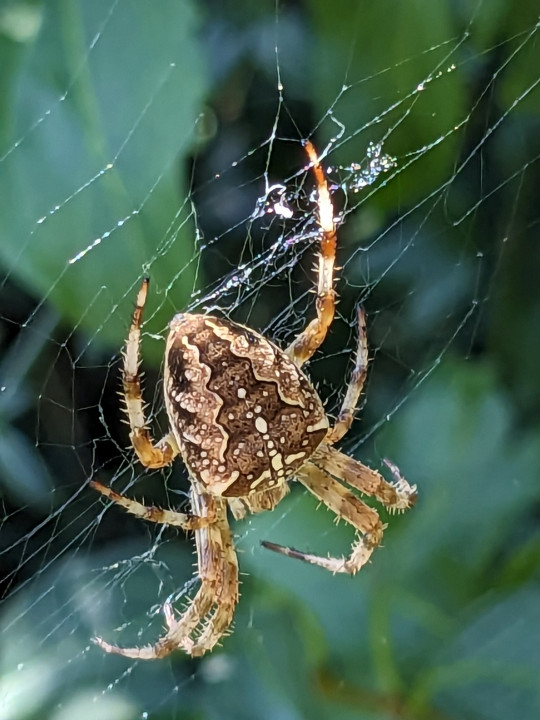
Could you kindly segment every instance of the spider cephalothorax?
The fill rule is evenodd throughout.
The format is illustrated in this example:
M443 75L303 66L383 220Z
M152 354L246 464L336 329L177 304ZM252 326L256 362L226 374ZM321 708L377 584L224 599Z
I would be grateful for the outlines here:
M390 511L404 511L416 501L416 488L407 483L393 464L385 461L396 482L388 483L380 474L332 447L350 428L367 371L367 349L364 313L358 310L358 344L353 371L338 418L331 427L317 392L301 368L323 341L334 314L335 297L333 283L336 237L332 206L324 175L313 146L307 141L306 148L316 176L318 191L318 215L321 237L316 308L317 316L284 351L255 331L221 318L195 314L177 314L171 322L165 353L164 394L171 432L155 444L146 426L138 367L141 319L148 289L148 279L143 279L125 350L123 384L131 430L130 439L142 465L153 469L168 465L179 453L190 473L192 515L143 505L93 480L92 487L137 516L153 522L173 525L195 531L201 587L184 613L177 618L170 603L165 603L164 612L168 630L153 646L121 648L96 637L96 643L107 651L139 659L160 658L181 647L191 655L201 655L213 648L230 626L238 597L238 564L226 515L229 507L235 517L274 508L287 493L290 479L297 479L338 516L348 521L361 535L345 558L320 557L265 541L265 547L331 570L354 574L368 561L384 532L378 514L338 481L380 500Z

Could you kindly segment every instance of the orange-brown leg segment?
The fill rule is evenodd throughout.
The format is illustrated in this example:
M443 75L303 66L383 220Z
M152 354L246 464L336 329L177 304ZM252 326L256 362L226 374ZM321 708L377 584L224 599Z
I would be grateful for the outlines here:
M318 260L318 279L316 305L317 315L289 346L285 351L299 368L310 358L322 343L334 316L335 306L335 292L333 288L333 279L336 250L336 228L333 216L333 207L324 173L314 147L310 141L306 141L305 148L312 165L317 185L318 220L321 230L320 254Z
M310 458L312 462L359 491L376 498L391 512L402 512L413 506L417 498L416 486L411 486L403 477L396 466L385 458L384 462L394 477L394 483L389 483L376 471L323 442Z
M323 470L308 462L300 470L297 477L308 489L313 494L331 510L335 513L337 518L342 518L362 534L353 545L349 556L339 558L318 556L265 541L262 544L267 548L288 556L322 567L334 573L345 573L354 574L364 565L368 562L373 551L381 542L384 529L376 511L366 505Z
M340 440L348 431L352 424L357 407L358 401L366 379L368 362L368 350L366 332L366 317L363 308L359 306L357 312L357 322L358 332L357 347L353 369L339 415L333 428L330 429L326 437L326 442L332 444Z
M144 278L138 294L127 341L123 355L124 360L123 369L123 387L130 428L130 440L141 463L148 468L159 468L170 464L179 450L171 432L156 444L146 424L139 371L139 359L140 331L142 315L148 292L149 278Z
M183 614L176 619L172 604L166 603L163 608L168 631L154 644L141 647L124 648L109 644L100 637L93 640L106 652L117 654L136 659L152 660L164 657L180 648L192 656L200 656L215 646L230 626L238 599L238 564L226 513L226 501L199 492L193 487L192 494L193 509L198 517L214 517L214 522L196 530L195 535L197 547L199 572L201 586Z

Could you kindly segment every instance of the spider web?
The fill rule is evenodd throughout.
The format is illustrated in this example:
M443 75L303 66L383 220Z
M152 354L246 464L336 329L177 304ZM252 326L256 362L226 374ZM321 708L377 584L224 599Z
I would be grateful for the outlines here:
M0 152L1 242L0 477L2 492L0 527L0 719L90 716L117 718L222 717L411 717L532 718L538 705L538 534L534 520L539 462L533 434L538 425L538 340L529 339L540 309L536 278L538 212L532 179L538 174L538 18L532 3L451 4L420 1L411 5L308 2L240 11L217 4L101 0L90 3L9 3L0 8L5 95ZM341 447L377 469L388 455L420 489L422 504L405 518L391 520L384 547L353 582L260 550L262 538L319 552L344 553L352 534L296 487L277 509L233 525L244 580L233 633L220 650L194 663L180 653L152 664L104 655L90 640L96 633L119 645L151 644L163 631L162 604L170 598L180 612L197 583L192 540L168 528L150 526L103 502L87 485L92 478L160 507L186 507L188 482L180 461L164 472L148 472L135 462L119 398L121 351L141 276L151 276L142 347L148 419L156 438L166 431L160 369L167 323L177 310L220 313L251 326L284 346L314 316L313 265L318 243L314 184L301 143L315 142L331 188L338 227L338 314L325 343L307 368L332 416L339 408L355 343L355 305L367 308L371 365L361 415Z

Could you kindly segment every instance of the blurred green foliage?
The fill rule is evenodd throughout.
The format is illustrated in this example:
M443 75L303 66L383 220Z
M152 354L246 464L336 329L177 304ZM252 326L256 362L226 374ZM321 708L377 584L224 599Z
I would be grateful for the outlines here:
M161 19L147 3L135 2L118 13L110 2L52 3L33 6L39 21L39 32L24 53L11 36L2 36L3 54L13 53L3 83L8 89L2 126L7 129L1 141L5 152L0 179L3 227L0 259L6 271L30 292L53 303L67 321L99 337L99 341L117 344L126 330L121 318L129 315L131 304L125 297L142 267L151 265L156 288L172 284L171 265L182 271L184 289L193 283L194 232L190 203L177 199L187 197L187 179L174 162L192 149L202 103L209 90L204 57L196 36L199 23L192 3L161 2ZM4 23L26 7L27 3L14 3L4 9ZM172 246L167 255L160 254L157 239ZM72 262L92 246L83 262ZM177 289L181 302L182 287Z
M540 332L540 305L537 183L540 108L537 9L533 3L363 2L256 4L128 1L54 2L7 2L0 5L0 267L0 377L1 590L0 720L95 718L284 719L536 720L540 712ZM197 662L178 653L164 662L138 663L104 655L88 642L97 631L122 644L151 642L163 627L158 605L193 576L192 545L170 530L148 527L97 500L84 483L93 472L105 483L119 477L132 494L159 504L181 504L181 473L144 475L132 463L117 403L118 367L116 360L140 275L151 272L148 331L161 333L174 309L185 307L196 287L206 289L243 260L246 226L225 232L250 215L266 165L265 149L278 108L276 90L278 67L287 109L270 155L269 177L285 178L304 164L299 141L313 132L320 148L345 128L329 159L335 165L361 161L369 142L385 139L385 151L397 157L398 175L342 202L347 221L340 232L340 314L322 357L309 368L333 409L355 337L347 321L359 299L368 307L370 347L375 351L363 413L343 448L375 467L388 455L419 488L419 504L407 516L390 518L383 548L356 578L335 577L259 548L262 538L320 552L343 553L352 533L301 491L294 490L273 513L250 517L235 526L243 579L234 632L219 650ZM249 318L262 329L310 282L300 263L279 287L261 288ZM155 386L162 343L147 335L144 348L149 403ZM195 227L209 246L199 254ZM274 327L281 338L295 329ZM68 263L91 245L81 262Z

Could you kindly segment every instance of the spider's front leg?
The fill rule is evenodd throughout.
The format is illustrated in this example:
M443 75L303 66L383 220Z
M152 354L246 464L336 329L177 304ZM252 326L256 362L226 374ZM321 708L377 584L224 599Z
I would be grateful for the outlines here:
M139 290L130 328L123 355L123 390L130 427L130 440L141 463L148 468L160 468L170 464L175 456L180 452L172 432L155 444L146 422L139 369L139 361L140 333L143 311L148 294L149 278L145 277Z
M299 368L310 358L322 343L333 320L335 309L335 292L333 288L337 238L333 214L333 206L325 177L316 152L311 142L307 141L305 147L313 168L317 184L318 221L321 231L320 253L318 259L318 276L316 306L317 317L296 337L286 350L287 354Z

